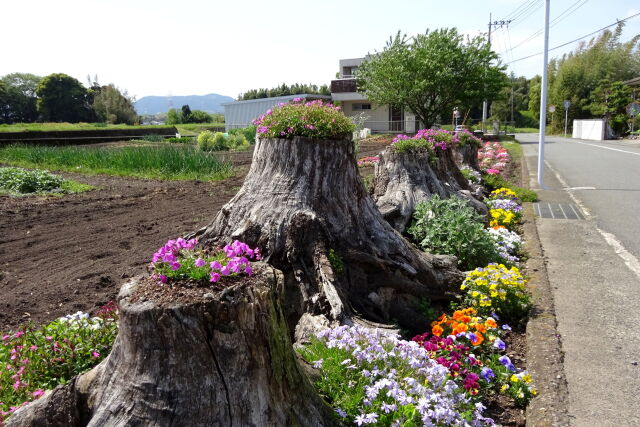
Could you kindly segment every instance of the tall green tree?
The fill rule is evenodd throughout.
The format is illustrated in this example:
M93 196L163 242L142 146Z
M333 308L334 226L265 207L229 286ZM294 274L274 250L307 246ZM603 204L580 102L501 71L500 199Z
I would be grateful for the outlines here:
M92 117L89 94L87 90L77 79L62 73L56 73L44 77L37 87L36 92L38 97L37 104L37 109L44 121L61 122L70 122L91 121Z
M97 119L104 123L117 124L121 123L126 124L134 124L138 122L138 116L133 105L134 101L131 97L129 97L127 91L122 91L112 84L104 86L92 86L92 107Z
M491 50L484 37L465 38L453 28L430 31L411 38L398 34L390 39L383 51L369 56L359 67L357 77L358 91L363 93L371 100L379 104L397 105L411 110L426 127L430 127L438 121L440 117L449 117L454 107L467 110L481 103L483 99L493 99L507 83L507 79L499 62L497 54Z
M42 78L33 74L25 73L12 73L5 76L0 79L6 88L2 99L4 104L2 116L0 120L6 123L21 122L27 123L35 121L38 116L36 105L36 89Z

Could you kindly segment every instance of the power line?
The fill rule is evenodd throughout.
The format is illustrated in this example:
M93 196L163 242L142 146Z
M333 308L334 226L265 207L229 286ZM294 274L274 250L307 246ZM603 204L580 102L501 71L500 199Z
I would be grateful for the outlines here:
M569 16L574 13L585 4L590 0L578 0L566 9L551 22L551 29ZM533 33L527 38L516 45L511 49L515 49L532 40L542 35L542 28Z
M524 2L520 4L517 8L504 18L506 20L512 18L516 14L528 3L538 1L536 0L525 0Z
M531 4L531 5L525 12L525 10L520 14L513 18L512 19L517 22L512 26L520 25L518 24L522 22L523 22L530 16L542 7L542 2L538 2Z
M617 20L616 22L601 28L595 31L573 40L554 47L549 49L549 52L563 47L598 33L603 30L636 17L640 16L640 12L635 14L621 20ZM544 52L540 52L521 58L505 63L505 65L516 62L524 60L541 54Z

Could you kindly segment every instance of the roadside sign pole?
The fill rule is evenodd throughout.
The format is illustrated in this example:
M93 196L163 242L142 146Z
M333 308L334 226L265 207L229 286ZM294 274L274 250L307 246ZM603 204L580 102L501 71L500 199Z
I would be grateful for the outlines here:
M568 115L568 110L571 104L570 100L565 100L563 104L564 105L565 113L564 133L564 137L566 138L567 137L567 133Z
M538 183L543 190L547 188L544 184L544 149L546 126L546 105L547 101L548 59L549 26L549 18L550 0L545 0L544 15L544 40L543 63L543 69L541 85L540 116L539 141L538 166Z

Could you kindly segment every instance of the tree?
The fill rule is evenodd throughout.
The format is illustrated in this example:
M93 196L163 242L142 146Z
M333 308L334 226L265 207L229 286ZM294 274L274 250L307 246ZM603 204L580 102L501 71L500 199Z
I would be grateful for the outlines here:
M92 107L98 120L105 123L116 124L120 123L131 124L138 122L138 116L133 105L134 100L128 96L127 91L121 92L113 83L105 86L92 87L93 100Z
M632 102L632 92L630 87L619 81L614 82L604 79L598 85L591 94L591 102L588 106L594 116L605 117L608 121L615 133L619 135L625 132L629 118L626 111L627 105Z
M358 91L363 93L371 100L379 104L402 106L412 111L425 127L431 127L442 116L448 117L455 106L468 109L478 104L485 98L492 99L506 83L506 77L501 66L492 64L497 63L498 57L496 53L491 51L483 36L465 40L455 29L442 29L409 38L399 34L389 40L383 51L370 56L359 66L357 78Z
M38 111L41 115L43 120L57 122L77 122L90 120L92 116L88 91L77 79L62 73L47 75L38 85L36 89L36 93L38 97L37 104Z
M167 113L166 124L170 125L181 124L182 122L182 114L176 109L170 109Z
M183 105L181 108L182 123L190 123L189 118L191 114L191 110L189 106L190 105Z
M36 105L36 89L42 78L33 74L25 73L12 73L5 76L1 79L5 86L5 92L3 96L4 107L0 107L3 111L1 121L6 123L21 122L32 122L36 120L38 115Z
M193 110L189 116L189 123L209 123L213 122L213 117L208 113L204 111L198 110Z

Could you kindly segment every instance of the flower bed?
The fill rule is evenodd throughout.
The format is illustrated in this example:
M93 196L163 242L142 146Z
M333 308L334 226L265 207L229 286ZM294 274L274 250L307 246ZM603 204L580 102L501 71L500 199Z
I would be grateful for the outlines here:
M252 122L257 126L257 135L264 138L291 138L299 136L322 139L340 139L350 136L355 129L353 122L341 112L341 107L328 103L324 103L320 100L303 103L301 98L294 98L292 103L281 103Z
M380 157L378 156L368 156L370 157L365 157L358 159L357 163L358 167L364 167L375 166L380 161Z
M16 410L43 395L45 390L52 389L96 365L108 354L117 333L117 306L113 303L109 303L98 310L95 316L91 317L86 313L78 312L72 315L67 315L39 328L28 325L15 332L4 334L0 346L0 424Z

